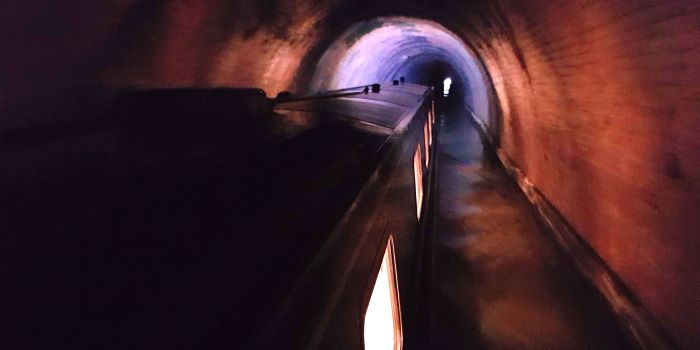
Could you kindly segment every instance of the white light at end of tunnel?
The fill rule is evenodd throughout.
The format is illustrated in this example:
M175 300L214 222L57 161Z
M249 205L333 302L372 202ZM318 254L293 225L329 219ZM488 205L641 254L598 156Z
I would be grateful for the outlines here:
M449 77L447 77L443 82L443 95L444 97L448 97L452 83L452 79Z

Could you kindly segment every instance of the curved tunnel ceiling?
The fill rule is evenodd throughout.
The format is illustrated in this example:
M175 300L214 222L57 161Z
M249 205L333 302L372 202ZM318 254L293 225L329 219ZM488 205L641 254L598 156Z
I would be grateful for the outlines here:
M343 33L322 56L316 68L310 86L310 91L317 91L367 85L378 82L385 82L404 77L410 82L428 85L434 84L435 79L444 77L431 76L426 70L431 70L436 74L450 72L457 84L465 86L464 99L477 115L487 116L489 107L488 80L476 56L459 37L436 22L408 17L383 17L358 23Z

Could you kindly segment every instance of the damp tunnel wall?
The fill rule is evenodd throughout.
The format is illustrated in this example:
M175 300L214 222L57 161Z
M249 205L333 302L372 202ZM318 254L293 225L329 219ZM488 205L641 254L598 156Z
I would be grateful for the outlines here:
M698 231L700 224L700 96L700 49L700 9L695 1L622 0L560 1L538 0L493 2L432 0L419 3L395 0L346 2L333 0L305 1L204 0L200 1L42 1L12 1L0 15L0 39L7 49L1 51L0 133L90 118L84 107L86 86L89 91L119 87L167 87L258 86L273 95L282 90L305 91L312 88L318 62L338 38L355 24L388 15L421 18L439 23L468 44L492 84L498 112L500 149L616 274L682 349L700 348L700 263ZM17 149L0 148L3 163L20 177L42 169L30 169Z

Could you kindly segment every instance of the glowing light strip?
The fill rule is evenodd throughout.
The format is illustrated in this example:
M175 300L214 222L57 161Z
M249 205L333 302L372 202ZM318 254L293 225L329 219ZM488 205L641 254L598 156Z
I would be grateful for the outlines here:
M415 187L416 199L417 213L417 217L420 221L423 197L423 182L422 165L421 161L422 159L421 155L420 144L418 144L414 156L414 169Z
M423 133L424 133L425 156L425 163L426 167L429 167L429 160L430 150L429 146L431 141L429 140L430 136L429 125L429 121L425 121Z
M364 340L365 350L401 350L403 343L402 324L394 255L393 238L390 237L386 247L379 272L370 299L364 322Z

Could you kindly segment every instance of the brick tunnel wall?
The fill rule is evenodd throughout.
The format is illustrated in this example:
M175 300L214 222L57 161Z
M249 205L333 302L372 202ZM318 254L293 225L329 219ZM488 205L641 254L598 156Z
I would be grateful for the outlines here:
M700 300L696 294L700 289L700 240L698 236L700 201L700 86L697 82L700 77L700 6L689 1L575 1L554 3L550 1L513 1L502 5L503 17L510 26L499 26L499 34L480 43L480 51L495 84L503 113L501 141L504 151L667 329L684 349L698 348L700 344Z
M388 15L420 16L439 21L469 42L482 59L492 79L502 112L500 136L502 149L638 297L683 349L700 348L700 272L700 240L696 231L700 224L700 129L700 68L700 7L695 1L621 0L558 1L540 0L494 2L483 6L471 1L432 0L423 2L389 1L257 1L253 0L159 1L41 1L32 2L14 1L0 16L0 39L10 47L2 52L0 99L0 131L77 118L76 114L53 112L63 99L79 86L258 86L272 94L285 89L303 89L319 56L342 30L359 20Z

